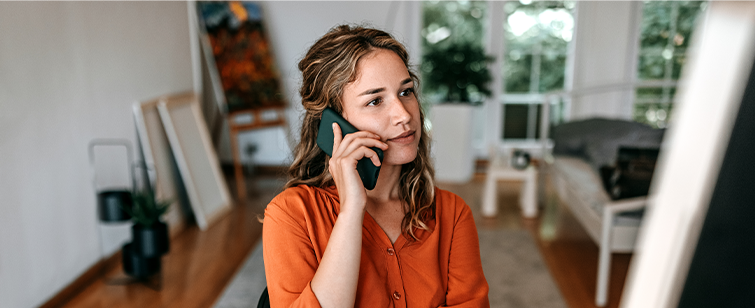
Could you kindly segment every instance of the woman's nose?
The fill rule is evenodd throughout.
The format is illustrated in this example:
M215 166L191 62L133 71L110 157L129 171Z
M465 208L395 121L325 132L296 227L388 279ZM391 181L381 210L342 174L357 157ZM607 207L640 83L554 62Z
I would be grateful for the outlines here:
M396 98L391 109L391 116L393 125L399 125L409 123L412 117L404 104L400 99Z

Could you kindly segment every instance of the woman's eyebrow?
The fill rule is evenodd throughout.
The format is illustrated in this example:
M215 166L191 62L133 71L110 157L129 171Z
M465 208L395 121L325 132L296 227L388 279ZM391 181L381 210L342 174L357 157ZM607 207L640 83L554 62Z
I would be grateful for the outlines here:
M379 93L385 91L385 88L377 88L373 89L370 89L366 91L365 91L358 95L359 96L369 95ZM401 83L402 86L409 83L413 82L414 81L410 78L404 79Z
M358 96L369 95L379 93L385 91L385 88L377 88L375 89L371 89L364 92L358 95Z

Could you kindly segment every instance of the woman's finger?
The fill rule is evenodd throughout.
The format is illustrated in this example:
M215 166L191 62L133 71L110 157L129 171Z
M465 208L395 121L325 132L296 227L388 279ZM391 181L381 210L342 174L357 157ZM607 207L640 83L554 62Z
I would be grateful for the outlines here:
M365 145L372 147L377 147L384 150L388 147L386 143L383 143L378 135L364 131L358 131L360 132L351 133L341 138L340 142L334 144L332 153L332 157L337 157L353 151L360 146ZM339 137L334 136L334 141ZM334 134L339 133L334 130Z
M350 142L345 141L341 143L341 146L339 150L339 155L348 155L356 151L361 147L374 147L379 148L383 150L387 150L388 146L387 144L380 141L376 139L368 138L360 138L354 140Z
M334 137L333 144L332 152L332 156L335 156L336 152L336 150L340 148L341 141L343 140L342 133L339 125L335 122L333 122L332 125L333 133Z

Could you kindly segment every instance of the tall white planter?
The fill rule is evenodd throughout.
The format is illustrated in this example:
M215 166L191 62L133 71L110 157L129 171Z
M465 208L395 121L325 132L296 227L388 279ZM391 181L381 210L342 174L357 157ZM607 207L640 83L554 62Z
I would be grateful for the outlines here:
M470 181L473 175L474 167L473 130L472 123L474 107L468 104L440 104L432 106L431 122L432 126L431 131L432 141L431 154L434 160L435 172L436 181L443 182L464 183Z

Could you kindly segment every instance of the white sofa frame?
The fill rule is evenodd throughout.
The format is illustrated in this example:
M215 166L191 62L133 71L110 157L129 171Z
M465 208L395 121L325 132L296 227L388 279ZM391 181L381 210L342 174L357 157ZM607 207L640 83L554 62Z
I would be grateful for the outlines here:
M570 201L575 192L563 188L558 193L566 205L591 237L599 246L599 255L595 302L598 307L604 307L607 302L607 293L609 282L611 259L611 254L633 252L641 221L621 220L621 223L617 223L620 214L641 209L646 206L646 197L641 197L609 202L604 205L602 216L588 205ZM627 83L610 84L569 91L553 91L545 94L542 106L541 134L540 143L545 162L550 165L555 161L547 146L550 142L548 134L550 126L550 105L563 99L568 105L574 97L627 90L634 90L642 88L677 87L676 81L642 81Z

